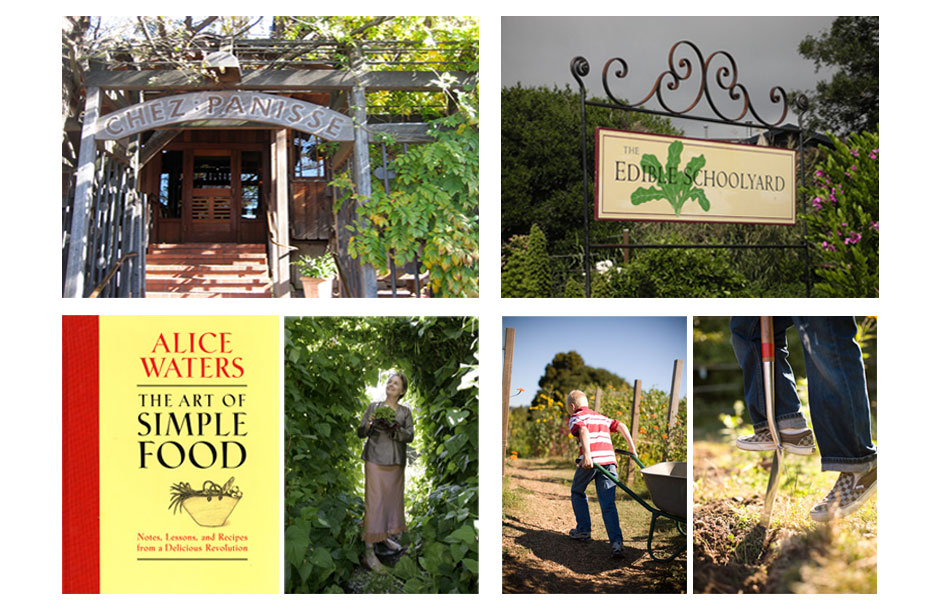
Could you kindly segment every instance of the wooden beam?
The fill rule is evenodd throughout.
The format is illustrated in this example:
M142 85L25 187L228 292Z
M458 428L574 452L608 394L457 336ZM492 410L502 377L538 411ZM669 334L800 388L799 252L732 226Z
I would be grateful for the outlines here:
M275 192L276 227L273 228L276 237L275 244L276 261L272 267L274 274L274 297L290 297L290 248L289 219L290 197L289 192L288 129L276 130L274 151L276 156L273 168L275 174L273 183Z
M97 146L95 140L95 132L100 105L101 91L96 87L91 86L86 89L86 102L76 178L75 194L73 204L65 282L63 290L63 297L84 297L84 275L89 216L93 200L95 164L97 153Z
M378 143L377 133L386 133L391 134L397 143L418 143L431 142L435 139L428 134L428 125L424 123L370 123L368 126L370 143Z
M502 389L502 459L501 461L503 473L505 473L506 455L509 431L508 431L510 408L509 406L511 389L512 361L513 359L515 328L506 328L505 333L504 355Z
M368 138L365 88L361 84L357 84L351 88L351 107L353 120L354 170L354 184L359 197L359 201L368 201L371 197L371 171ZM360 265L362 284L362 297L377 297L378 293L376 272L371 264L363 262ZM357 71L358 76L362 78L367 77L369 73L365 71L361 56L357 53L353 58L353 65L359 67Z
M143 167L154 157L162 151L164 147L170 143L176 136L183 132L181 129L169 129L165 130L156 130L141 148L140 155L140 166Z
M415 71L387 71L367 72L357 79L353 72L323 69L282 69L272 70L258 69L244 72L240 82L221 84L201 78L194 72L173 70L112 71L92 68L86 78L86 86L107 89L134 90L196 90L229 89L282 91L327 91L351 88L355 85L360 85L368 91L440 91L444 89L436 83L440 77L435 72ZM463 72L450 72L457 80L448 87L452 89L472 84L474 75Z
M631 436L638 447L639 424L640 404L642 397L641 391L642 383L641 379L635 379L634 385L631 418ZM633 465L633 461L626 461L626 481L631 484L634 478Z
M681 385L681 379L683 371L683 360L675 360L668 411L666 428L667 443L664 449L662 461L668 461L669 442L671 441L670 430L675 427L678 410L679 396Z

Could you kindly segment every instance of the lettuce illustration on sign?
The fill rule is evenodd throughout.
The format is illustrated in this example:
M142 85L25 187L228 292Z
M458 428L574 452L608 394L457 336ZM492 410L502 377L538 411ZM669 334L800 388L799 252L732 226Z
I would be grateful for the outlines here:
M703 154L691 159L681 173L677 171L684 145L677 139L669 147L665 171L655 155L643 154L640 164L645 176L655 177L658 187L638 187L630 196L633 206L654 200L665 199L671 206L678 217L685 202L689 200L696 200L704 211L709 211L710 204L702 188L694 187L695 176L705 165L706 161Z

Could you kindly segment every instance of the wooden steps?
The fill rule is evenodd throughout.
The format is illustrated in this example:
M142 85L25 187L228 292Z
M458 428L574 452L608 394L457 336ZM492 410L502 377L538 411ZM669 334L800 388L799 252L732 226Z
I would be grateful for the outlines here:
M148 248L146 271L146 297L223 298L246 298L271 297L271 284L268 271L266 248L264 244L190 243L186 244L153 244Z

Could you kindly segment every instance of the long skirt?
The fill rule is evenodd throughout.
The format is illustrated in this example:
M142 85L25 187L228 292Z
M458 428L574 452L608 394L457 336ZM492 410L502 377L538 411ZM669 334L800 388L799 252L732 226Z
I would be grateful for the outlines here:
M391 535L402 533L406 530L404 511L404 465L380 465L366 461L365 466L365 517L363 525L363 540L370 544L383 541Z

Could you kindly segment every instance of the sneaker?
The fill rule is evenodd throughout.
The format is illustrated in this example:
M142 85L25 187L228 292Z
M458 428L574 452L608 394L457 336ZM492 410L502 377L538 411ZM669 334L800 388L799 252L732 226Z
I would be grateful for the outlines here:
M867 473L856 473L842 472L836 481L832 489L820 503L813 507L810 513L810 517L818 521L827 521L839 516L845 516L859 509L870 497L876 491L876 467L872 467Z
M624 558L624 552L622 542L616 542L611 545L611 557L613 558L620 559Z
M578 531L577 529L573 529L569 531L569 535L572 539L579 540L591 540L591 532Z
M815 449L814 439L812 431L808 428L796 433L788 433L780 432L781 442L784 449L791 453L801 455L811 455ZM754 435L739 437L736 441L736 447L742 450L755 451L775 450L775 446L769 428L762 428L755 431Z

